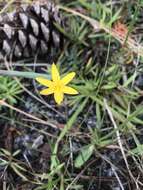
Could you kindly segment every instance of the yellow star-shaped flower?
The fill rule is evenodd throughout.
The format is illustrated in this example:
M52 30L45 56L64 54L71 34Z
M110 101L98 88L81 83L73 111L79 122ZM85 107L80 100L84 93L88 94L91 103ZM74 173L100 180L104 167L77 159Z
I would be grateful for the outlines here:
M37 81L41 84L49 88L44 89L41 91L40 92L41 95L47 95L54 94L54 98L57 104L61 104L61 101L62 103L64 97L64 93L67 94L74 95L79 93L75 90L75 89L68 86L66 86L74 77L75 76L75 72L72 72L68 74L64 77L61 79L60 80L60 75L57 68L55 64L52 64L52 79L51 81L47 79L40 77L36 78Z

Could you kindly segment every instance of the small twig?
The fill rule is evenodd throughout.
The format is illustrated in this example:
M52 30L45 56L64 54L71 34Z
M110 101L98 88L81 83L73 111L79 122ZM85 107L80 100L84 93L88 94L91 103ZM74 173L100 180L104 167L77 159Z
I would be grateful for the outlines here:
M0 14L1 14L6 11L7 8L12 4L13 4L14 0L9 1L5 6L4 6L0 12Z
M45 121L39 118L25 112L19 109L14 107L15 106L10 105L3 100L0 100L0 105L7 107L11 109L24 115L41 123L42 124L50 126L54 128L58 129L56 125L53 124L48 122L49 121Z
M117 167L113 165L111 161L107 158L99 153L98 153L100 157L101 157L109 164L110 164L112 170L120 186L122 190L124 190L124 188L121 181L120 176L119 178L117 171L116 173Z
M130 176L134 181L137 187L138 190L139 188L139 187L135 179L130 170L128 162L125 154L121 139L120 135L119 130L114 119L111 111L107 103L107 101L108 100L104 99L104 104L106 109L113 124L114 128L116 132L117 140L120 147L121 152L127 168L128 172Z
M66 189L67 190L71 189L72 185L77 181L79 180L81 176L87 169L88 167L89 169L90 165L91 165L97 160L92 160L91 162L87 164L85 168L77 175L76 176L70 184L69 183Z

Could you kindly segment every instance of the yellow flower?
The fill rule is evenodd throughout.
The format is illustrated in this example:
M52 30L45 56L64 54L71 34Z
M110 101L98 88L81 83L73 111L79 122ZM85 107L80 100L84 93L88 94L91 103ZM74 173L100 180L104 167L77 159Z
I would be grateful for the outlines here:
M54 94L54 98L57 104L60 104L63 100L64 96L64 92L65 94L69 94L74 95L79 93L75 90L75 89L68 86L65 86L74 78L75 74L76 73L72 72L68 74L64 77L61 79L60 80L60 75L55 64L52 64L52 79L51 81L47 79L40 77L36 78L37 81L41 84L49 88L44 89L41 91L40 92L41 95L47 95Z

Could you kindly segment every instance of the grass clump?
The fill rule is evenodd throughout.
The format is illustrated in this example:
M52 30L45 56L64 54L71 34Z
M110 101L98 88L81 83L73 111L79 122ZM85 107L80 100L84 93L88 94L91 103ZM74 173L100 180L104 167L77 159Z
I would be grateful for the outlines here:
M17 97L19 100L19 94L22 93L22 90L19 84L13 79L12 79L9 77L0 76L0 99L4 99L5 100L12 105L17 103Z

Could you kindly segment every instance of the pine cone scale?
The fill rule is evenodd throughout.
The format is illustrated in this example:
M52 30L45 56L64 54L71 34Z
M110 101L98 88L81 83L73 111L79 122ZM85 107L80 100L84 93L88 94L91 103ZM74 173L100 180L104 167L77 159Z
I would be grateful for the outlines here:
M26 36L22 30L19 30L18 33L18 38L23 48L25 47L27 43L27 39Z
M33 33L36 35L34 36L38 36L39 32L39 26L35 20L34 19L30 19L30 23L33 30Z
M55 5L47 0L43 1L39 0L41 1L37 1L30 5L21 5L20 9L18 11L16 10L10 13L5 13L0 16L0 25L1 27L0 32L1 32L0 43L1 50L0 51L0 60L2 56L4 58L6 55L8 58L12 56L13 57L19 58L33 56L37 54L40 56L47 54L47 56L50 52L52 47L53 48L57 48L59 49L61 44L62 38L63 40L62 35L57 29L54 24L55 21L58 24L62 25L61 16L60 18L59 13Z
M50 31L49 33L49 28L47 28L45 24L43 22L39 25L41 26L42 33L44 37L47 42L49 41L49 35Z
M28 17L23 13L20 13L19 16L25 30L26 28L27 30L29 19L28 21Z

